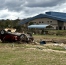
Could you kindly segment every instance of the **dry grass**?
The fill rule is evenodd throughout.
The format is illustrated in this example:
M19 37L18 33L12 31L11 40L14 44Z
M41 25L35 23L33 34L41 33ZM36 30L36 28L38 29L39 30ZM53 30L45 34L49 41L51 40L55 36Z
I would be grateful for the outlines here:
M42 45L38 45L24 44L14 44L14 47L12 47L12 44L2 44L4 45L0 44L0 64L3 65L66 65L66 53L62 53L65 52L66 52L66 51L61 52L62 50L61 51L57 50L58 51L51 49L53 48L53 45L52 44L48 45L50 44ZM58 46L54 46L54 47L58 48Z
M26 44L22 44L8 43L0 43L0 65L66 65L66 48L65 50L66 45L65 44L61 44L55 45L57 44L48 43L44 45L41 45L37 44L39 45ZM40 36L35 36L35 39L39 39L44 38L46 39L47 37L41 36L39 37ZM50 38L49 36L48 39L49 38Z

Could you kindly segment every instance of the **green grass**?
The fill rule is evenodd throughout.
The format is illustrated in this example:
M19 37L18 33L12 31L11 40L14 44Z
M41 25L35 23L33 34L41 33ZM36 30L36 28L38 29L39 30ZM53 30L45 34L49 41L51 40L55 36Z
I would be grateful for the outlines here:
M53 47L51 44L50 46L44 45L38 45L24 44L15 44L14 42L14 47L12 47L12 44L6 43L7 44L3 43L5 44L0 43L0 65L66 65L66 53L56 52L52 51L48 51L48 49L52 49L53 51ZM54 48L58 48L57 50L59 51L59 49L63 48L64 47L54 46ZM62 51L61 49L60 52L61 51Z
M9 43L0 43L0 65L66 65L66 48L65 50L64 46L58 46L60 45L57 46L50 43L51 44L39 45L35 45L27 44L23 44ZM66 39L65 35L64 37L62 36L47 35L33 35L35 40L47 38L50 39L56 38L57 39L61 38L59 39Z
M58 46L60 45L56 46L46 46L47 49L49 49L61 51L66 51L66 48L65 50L64 46Z
M52 38L50 39L54 38L61 39L66 39L66 36L62 36L50 35L32 35L36 38L39 38L37 37L42 38Z

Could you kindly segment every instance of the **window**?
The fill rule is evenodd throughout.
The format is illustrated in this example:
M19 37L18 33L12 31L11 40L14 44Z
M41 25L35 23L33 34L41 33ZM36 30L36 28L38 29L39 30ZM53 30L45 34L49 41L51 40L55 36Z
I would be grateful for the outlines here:
M50 22L48 21L47 21L48 23Z
M44 23L43 20L42 23Z
M64 25L64 29L65 31L65 27Z
M52 21L49 22L52 23Z
M62 28L63 27L59 26L59 30L62 30Z
M35 21L34 23L36 23Z
M40 20L39 23L41 23Z

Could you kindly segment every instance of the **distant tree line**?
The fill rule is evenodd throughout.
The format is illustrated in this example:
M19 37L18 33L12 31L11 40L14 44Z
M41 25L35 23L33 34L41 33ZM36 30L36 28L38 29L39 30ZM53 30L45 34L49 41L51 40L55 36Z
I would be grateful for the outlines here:
M7 20L2 19L1 21L0 19L0 30L6 28L16 28L18 32L19 31L21 30L21 26L17 24L20 22L20 19L12 20L7 19Z

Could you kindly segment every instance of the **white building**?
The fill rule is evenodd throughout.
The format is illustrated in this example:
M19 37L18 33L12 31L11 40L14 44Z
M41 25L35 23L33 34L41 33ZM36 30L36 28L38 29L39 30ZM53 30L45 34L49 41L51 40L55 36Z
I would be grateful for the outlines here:
M47 24L52 26L53 27L55 28L53 29L62 30L66 30L66 13L56 12L47 12L44 14L40 14L38 15L23 21L24 22L19 23L22 25L27 23L27 25L32 25L30 24L34 25L35 23L35 25L44 24L44 25Z

